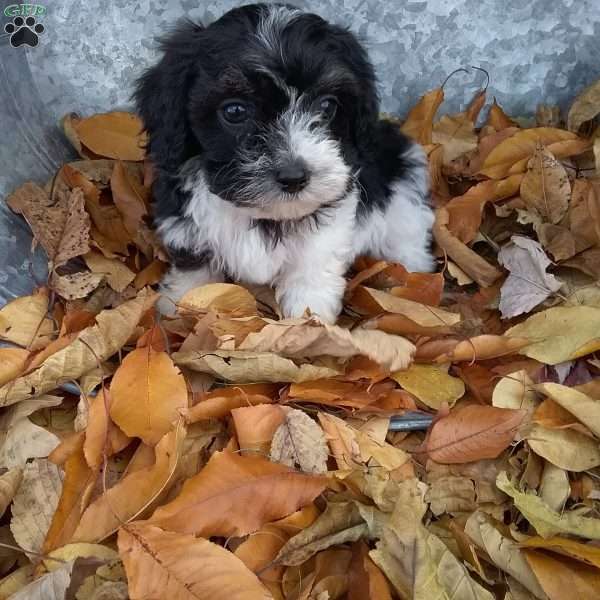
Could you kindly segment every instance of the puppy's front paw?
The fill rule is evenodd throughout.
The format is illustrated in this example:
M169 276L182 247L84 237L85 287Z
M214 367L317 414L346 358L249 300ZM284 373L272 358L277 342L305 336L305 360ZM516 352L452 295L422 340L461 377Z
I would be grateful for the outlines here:
M338 316L342 308L342 301L343 293L335 289L317 289L309 290L303 287L291 287L282 291L278 290L277 297L281 307L282 312L285 318L298 318L304 316L307 310L312 314L318 316L323 322L332 324L336 322Z

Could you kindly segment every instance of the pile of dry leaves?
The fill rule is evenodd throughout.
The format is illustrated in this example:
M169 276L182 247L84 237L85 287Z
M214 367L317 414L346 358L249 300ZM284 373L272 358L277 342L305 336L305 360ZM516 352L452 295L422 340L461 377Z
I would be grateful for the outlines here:
M0 598L58 600L188 599L237 600L384 600L394 598L467 600L590 599L600 597L600 359L600 144L600 86L598 82L574 101L565 128L555 107L539 107L536 122L513 121L494 101L483 126L475 126L487 97L482 89L465 112L435 119L444 91L438 88L421 99L400 128L424 145L429 156L437 216L435 227L440 273L409 273L400 265L361 259L350 273L345 308L337 326L325 326L314 318L280 321L272 290L214 283L187 293L173 318L160 318L153 308L157 295L152 289L166 268L164 254L149 224L151 171L140 149L139 121L127 113L64 118L64 130L83 159L64 166L44 188L28 182L7 199L10 207L25 218L50 261L47 285L0 308L0 395L2 430L0 445ZM389 431L390 417L413 411L434 416L428 431Z

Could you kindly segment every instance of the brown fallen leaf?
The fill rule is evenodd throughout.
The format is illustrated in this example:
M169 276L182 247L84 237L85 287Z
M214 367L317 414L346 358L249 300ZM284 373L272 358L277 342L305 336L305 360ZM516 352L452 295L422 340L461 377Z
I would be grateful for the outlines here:
M570 557L595 567L600 568L600 548L595 545L580 542L569 538L557 536L545 539L539 536L533 536L521 542L521 546L528 548L547 550L551 552Z
M477 136L475 133L473 119L466 112L450 116L445 115L433 126L431 142L442 146L444 155L443 161L445 165L449 165L452 161L466 153L474 150L477 146Z
M140 522L123 526L119 531L118 545L127 573L130 596L132 600L169 597L173 600L206 600L270 600L272 596L255 575L232 553L208 540L184 534L165 531L151 524Z
M369 549L365 542L361 540L353 544L352 549L353 554L349 572L349 593L348 600L391 600L392 598L389 583L381 571L368 556Z
M225 313L229 315L241 317L257 315L257 307L255 298L244 287L228 283L212 283L190 290L181 298L177 304L179 311L184 314L189 313L207 312L211 310L217 313Z
M58 193L56 200L50 198L43 189L32 183L26 183L15 191L6 201L13 211L23 215L31 228L35 239L40 242L47 254L52 267L60 266L68 261L89 251L89 239L90 219L84 208L84 197L82 191L76 189L68 193Z
M185 412L186 422L191 423L197 422L205 419L226 417L234 409L264 404L273 404L275 400L261 392L269 392L268 386L262 386L258 385L249 387L256 387L256 394L251 388L248 392L238 387L222 388L209 393L196 404Z
M425 446L425 450L430 458L437 462L445 464L457 464L490 458L495 458L511 444L527 412L522 410L503 409L489 406L467 405L453 409L448 415L436 420L429 431Z
M283 407L284 417L283 421L274 432L270 449L270 460L299 470L306 473L322 474L327 472L327 464L329 453L323 430L319 425L301 410Z
M133 238L135 239L140 227L144 225L144 219L149 214L148 210L149 200L149 189L144 187L140 179L121 161L115 161L114 168L111 176L110 183L113 200L123 219L124 226Z
M285 408L277 404L258 404L254 406L244 406L232 409L231 414L241 454L248 455L261 454L267 457L270 450L274 434L285 418Z
M100 275L105 279L112 289L118 292L122 292L135 279L136 274L132 271L122 262L116 258L110 259L97 252L89 252L82 257L93 274Z
M0 517L4 514L6 510L13 500L22 480L23 470L18 466L7 471L0 476Z
M571 192L571 186L565 169L559 161L538 141L533 155L528 164L527 171L522 180L520 191L520 196L528 208L546 222L555 224L562 220L568 209Z
M113 377L111 388L110 417L129 437L139 437L146 443L150 445L156 444L171 428L180 415L180 410L188 406L188 394L185 379L166 352L157 352L151 345L144 348L138 348L127 355Z
M113 113L98 114L73 122L73 126L82 144L96 154L102 156L122 160L140 161L144 159L145 153L146 134L142 133L143 125L139 118L131 113L123 112L111 112Z
M502 276L501 271L489 263L464 244L449 231L448 227L450 220L450 216L448 211L444 206L436 211L436 220L433 227L433 234L435 239L438 244L450 258L456 262L459 267L482 287L489 287L498 279Z
M442 88L437 88L425 94L413 108L409 112L405 121L401 127L401 131L406 135L423 145L432 144L433 120L439 107L444 99L444 93Z
M310 502L326 488L327 478L302 474L259 457L244 457L226 451L214 453L206 466L196 475L185 482L181 492L173 501L158 508L150 519L151 523L169 530L206 536L217 535L244 535L257 530L264 524L292 513Z
M82 271L76 273L64 275L60 275L55 272L51 274L49 285L53 291L66 300L74 300L87 297L90 293L97 289L104 279L104 274L94 273L86 271Z

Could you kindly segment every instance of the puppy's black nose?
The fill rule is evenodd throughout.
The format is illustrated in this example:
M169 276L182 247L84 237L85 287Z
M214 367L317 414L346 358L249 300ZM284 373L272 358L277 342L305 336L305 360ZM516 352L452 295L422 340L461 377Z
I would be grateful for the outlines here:
M276 170L275 174L275 178L284 192L293 193L301 191L307 184L309 180L309 174L305 165L301 162L292 162Z

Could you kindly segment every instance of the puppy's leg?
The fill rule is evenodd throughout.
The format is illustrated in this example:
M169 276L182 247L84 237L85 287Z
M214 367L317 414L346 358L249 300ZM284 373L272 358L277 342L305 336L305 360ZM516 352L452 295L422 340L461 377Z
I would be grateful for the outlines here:
M173 266L164 277L161 283L160 288L161 297L157 303L157 307L162 314L169 315L174 314L178 303L185 293L194 288L210 283L215 283L224 281L224 277L222 273L214 270L208 265L203 265L194 269L189 268L183 269Z
M334 260L324 265L316 261L308 261L288 267L289 271L279 278L276 288L276 297L285 318L302 317L308 308L311 314L317 314L325 323L335 323L342 307L342 301L346 283L344 276L346 265L340 261ZM321 257L321 261L326 260L325 256Z
M429 203L429 178L426 155L418 144L412 144L402 158L407 169L403 177L393 182L388 206L384 209L381 222L382 228L379 239L373 234L375 254L384 259L403 264L409 271L431 272L434 268L434 260L431 250L431 230L434 220L434 214Z

